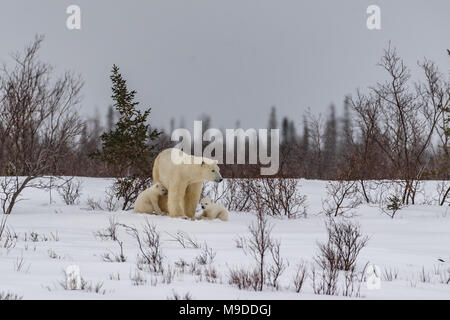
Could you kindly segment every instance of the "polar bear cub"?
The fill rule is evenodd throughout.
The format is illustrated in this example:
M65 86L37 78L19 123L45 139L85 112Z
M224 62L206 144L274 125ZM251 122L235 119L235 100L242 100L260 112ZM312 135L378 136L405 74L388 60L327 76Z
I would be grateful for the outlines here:
M154 185L140 193L135 201L134 210L137 213L146 213L150 214L154 213L159 214L163 214L158 204L159 197L167 194L167 189L160 183L155 183Z
M223 221L228 221L228 211L221 205L214 203L213 199L207 198L203 198L200 202L203 212L199 219L219 219Z

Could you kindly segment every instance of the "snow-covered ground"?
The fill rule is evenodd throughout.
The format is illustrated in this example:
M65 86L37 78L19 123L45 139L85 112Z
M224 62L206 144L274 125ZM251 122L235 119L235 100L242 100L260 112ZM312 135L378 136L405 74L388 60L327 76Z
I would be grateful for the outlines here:
M292 282L297 264L303 261L312 262L317 250L317 242L326 240L324 216L319 214L325 194L325 181L302 181L302 192L308 196L308 217L294 220L270 218L270 223L274 225L273 236L281 241L281 255L290 263L281 279L280 290L266 289L261 292L242 290L228 284L229 270L242 266L252 266L253 259L236 246L235 238L249 236L248 226L256 217L250 213L231 212L229 222L215 221L194 221L170 218L166 216L143 215L120 211L113 213L97 210L91 212L86 204L88 198L103 198L105 189L111 182L106 179L83 178L83 189L80 205L66 206L54 191L53 198L55 203L49 204L49 193L43 190L27 189L23 195L26 200L19 202L7 221L7 226L19 236L14 248L0 248L0 293L11 292L28 299L165 299L176 294L183 296L188 292L192 299L313 299L346 298L341 296L335 297L314 294L308 277L301 293L296 293ZM378 208L361 205L352 219L360 223L363 233L370 237L367 247L362 250L357 264L361 268L368 262L378 265L383 272L387 270L398 271L398 278L390 282L383 278L380 290L369 290L365 283L361 283L361 299L450 299L450 284L441 283L442 277L448 277L450 270L450 211L448 206L426 205L414 205L402 209L394 219L382 214ZM119 229L119 240L123 241L123 247L127 262L104 262L102 256L109 252L119 253L118 242L96 238L95 233L108 227L111 216L123 224L140 228L147 219L156 226L161 235L165 266L170 264L175 273L172 283L164 283L163 276L142 272L147 282L141 285L134 285L132 279L136 272L137 243L123 228ZM205 278L188 272L182 273L174 265L181 258L190 263L201 253L202 249L184 248L171 237L181 230L202 244L206 243L217 253L212 265L217 271L217 283L206 282ZM102 282L100 293L64 289L59 283L65 279L63 271L69 265L79 265L81 276L94 286ZM429 182L424 186L431 196L435 191L433 182ZM428 278L426 282L421 281L423 271ZM33 231L38 239L31 240Z

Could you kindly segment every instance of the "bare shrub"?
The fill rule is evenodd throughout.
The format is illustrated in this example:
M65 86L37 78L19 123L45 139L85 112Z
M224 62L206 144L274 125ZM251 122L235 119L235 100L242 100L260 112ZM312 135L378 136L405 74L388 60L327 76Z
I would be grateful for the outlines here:
M442 206L450 201L450 184L447 182L449 181L442 181L436 185L436 190L438 194L438 203L441 207Z
M94 284L90 281L84 280L86 279L81 278L81 285L80 290L86 292L90 293L94 293L103 295L107 294L105 289L103 289L103 282L98 282ZM75 290L76 286L73 286L70 282L68 283L65 278L64 280L60 281L59 282L60 286L65 290Z
M397 279L398 278L399 272L397 268L384 268L383 272L382 277L384 281L393 281Z
M3 214L7 214L10 213L10 205L13 203L17 203L22 200L19 190L21 184L19 177L2 177L0 181L0 203L2 210Z
M103 282L98 282L95 284L90 283L92 282L88 282L84 285L84 289L83 290L87 292L91 292L103 295L106 294L106 290L103 289Z
M167 233L173 240L177 242L184 248L201 248L201 244L194 238L185 232L181 231L177 231L176 235L173 235L169 233Z
M179 258L175 263L175 267L180 269L180 272L183 273L185 272L185 270L189 265L189 263L183 259L181 258Z
M119 245L120 252L116 253L110 250L109 251L109 252L102 255L103 261L108 262L118 262L122 263L127 261L126 255L125 257L123 247L123 242L119 240L116 238L115 242Z
M167 300L192 300L192 297L190 293L188 292L183 296L174 291L173 290L172 296L167 297Z
M31 264L26 265L23 255L19 256L15 259L13 263L14 271L19 272L23 272L28 273L31 266Z
M262 280L260 276L260 271L256 268L251 271L243 268L237 269L230 269L229 274L229 284L236 286L238 289L245 290L252 289L255 291L261 291L263 284Z
M139 269L135 269L133 274L130 273L130 275L129 277L132 283L132 285L137 286L145 285L147 282L147 280L145 276Z
M216 268L211 265L204 267L204 272L203 274L206 281L206 282L211 283L216 283L219 276L217 271Z
M350 270L344 272L344 282L343 286L342 293L343 296L352 297L359 297L361 296L360 291L360 282L358 278L358 275L354 268Z
M86 205L87 203L89 209L94 211L95 210L114 212L118 210L120 206L120 200L116 198L116 196L113 191L112 188L106 188L105 191L105 197L103 200L101 199L96 200L92 198L88 198Z
M4 248L8 250L9 250L15 247L19 238L19 235L12 229L8 227L6 227L7 215L3 215L2 219L0 222L0 242L3 240L3 244L0 243L0 245Z
M109 225L106 229L100 230L94 233L95 236L103 240L108 240L108 239L116 241L118 240L118 229L120 225L120 223L115 220L117 219L113 216L109 218Z
M326 186L326 192L328 197L322 204L323 209L326 215L331 216L343 216L347 214L352 210L356 208L361 204L361 200L359 196L358 185L356 181L337 180L339 181L329 181Z
M201 269L197 263L198 262L194 261L190 263L189 268L189 273L196 275L202 274L201 273Z
M211 264L213 262L216 255L216 253L213 249L208 247L207 243L205 243L205 244L202 248L200 255L198 255L195 259L196 262L201 265Z
M281 257L280 252L280 242L273 239L270 249L271 256L273 261L272 265L269 268L267 274L267 282L273 287L278 290L279 288L279 278L283 273L286 269L288 264L286 260Z
M53 241L57 242L60 240L59 235L57 230L55 233L51 232L48 234L43 233L39 233L35 231L31 231L29 232L25 232L23 235L23 241L26 242L44 242Z
M270 178L252 179L249 185L251 189L252 195L250 199L253 203L253 207L261 210L264 214L276 216L284 216L291 218L306 217L306 196L298 193L299 184L298 179L283 178L279 178Z
M79 179L74 179L72 176L71 178L65 179L64 183L63 183L59 186L58 187L58 193L64 201L66 205L74 205L79 203L79 198L81 197L81 193L83 182Z
M256 222L251 224L249 227L249 230L251 235L248 241L248 245L247 245L249 254L255 259L257 265L257 269L259 273L259 277L260 281L259 286L259 291L262 291L264 283L266 272L266 256L271 248L272 244L271 232L273 227L269 223L266 216L260 211L258 211L257 218Z
M118 273L111 273L109 276L109 278L110 280L119 281L121 280L120 273L116 272Z
M0 240L1 240L4 233L6 229L7 217L7 215L2 215L0 222Z
M425 271L425 267L422 267L421 271L419 273L419 281L423 283L430 283L431 281L431 277L429 273Z
M240 237L237 245L242 248L245 254L250 256L255 260L256 264L255 268L249 271L242 268L230 271L230 283L236 285L240 288L246 289L251 287L255 290L262 291L265 284L269 285L277 289L279 288L279 278L285 270L287 266L287 261L281 257L280 250L280 242L272 239L271 234L273 228L269 223L266 216L262 211L260 202L256 202L257 210L256 221L249 226L250 235L249 239ZM272 264L268 264L267 256L270 252L272 259Z
M23 298L24 297L17 294L10 292L0 291L0 301L17 300L22 300Z
M114 183L111 187L111 194L113 194L117 200L122 200L122 210L131 210L140 192L144 190L150 186L152 180L141 176L133 175L131 176L116 178Z
M201 198L209 197L210 198L216 203L222 202L225 197L231 192L230 187L233 183L227 183L226 181L221 184L216 183L212 182L206 182L203 187L200 199Z
M321 269L319 274L317 271L315 266L312 267L311 274L312 287L315 294L324 295L338 295L339 291L338 290L338 279L339 275L338 270L335 265L326 264L319 264Z
M439 280L438 278L439 283L446 284L450 284L450 269L445 270L439 271L439 275L438 273L439 278Z
M344 220L340 221L331 220L326 225L328 240L326 244L318 243L320 254L316 257L316 261L322 268L329 267L339 270L349 271L356 268L356 261L360 252L366 245L369 238L362 235L359 224Z
M420 279L421 277L421 280L430 280L430 282L437 282L443 284L450 284L450 268L449 268L444 265L438 264L440 265L433 265L433 271L432 269L431 274L430 276L430 272L425 272L424 268L422 268ZM426 281L421 281L424 282L428 282Z
M105 191L105 196L104 201L105 209L110 212L114 212L118 210L120 207L120 200L118 199L117 198L112 189L113 188L107 188Z
M0 85L0 128L2 128L2 170L6 176L11 176L0 185L1 203L4 214L10 214L25 188L27 188L50 171L56 171L67 165L65 161L70 156L78 143L83 124L75 109L80 101L80 92L83 83L80 78L68 71L58 78L54 76L52 66L38 59L38 52L43 40L42 36L37 36L31 44L26 47L23 53L17 53L13 54L14 66L10 68L5 64L1 70Z
M308 274L307 265L304 263L300 263L297 267L296 273L293 279L293 282L295 290L298 293L300 293L303 287L304 282Z
M167 284L173 283L172 282L176 274L176 270L173 269L169 263L166 268L165 267L162 273L162 283Z
M89 209L93 211L96 210L103 210L102 206L101 205L101 200L96 200L92 198L88 197L87 201L86 203Z
M2 247L8 250L9 250L15 247L17 242L18 236L14 231L7 227L7 221L8 215L2 215L0 222L0 247Z
M356 99L351 98L350 102L355 112L360 129L371 143L371 150L377 149L380 154L379 158L387 161L386 171L385 175L395 176L402 180L401 202L406 205L414 204L417 188L416 181L424 178L424 173L431 171L429 153L435 132L440 131L440 124L444 111L448 109L450 103L449 94L449 82L433 62L426 60L419 63L426 80L418 83L411 83L411 74L409 69L393 47L389 44L378 65L387 72L388 79L369 88L369 92L365 95L358 90Z
M47 252L50 258L53 259L59 259L57 260L61 259L61 256L56 253L53 249L49 249Z
M243 237L241 236L239 237L234 240L235 242L236 248L243 249L244 249L245 243L246 243L246 239Z
M368 237L361 234L359 225L345 220L337 222L331 219L326 225L328 236L328 242L318 244L319 252L314 259L320 269L318 272L314 266L311 273L312 285L315 294L335 295L339 294L338 282L339 278L339 272L344 270L344 285L341 292L345 296L360 296L360 287L356 271L356 264L359 253L364 248L368 241Z
M160 240L160 233L156 230L156 226L151 223L147 218L143 227L142 235L136 228L124 225L128 233L137 241L141 257L140 261L141 265L145 265L148 269L150 271L158 273L163 273L164 269L163 265L164 257L162 253L161 245Z
M251 199L252 195L251 180L249 179L226 179L224 188L227 192L222 198L222 202L228 211L249 212L253 209L253 205Z

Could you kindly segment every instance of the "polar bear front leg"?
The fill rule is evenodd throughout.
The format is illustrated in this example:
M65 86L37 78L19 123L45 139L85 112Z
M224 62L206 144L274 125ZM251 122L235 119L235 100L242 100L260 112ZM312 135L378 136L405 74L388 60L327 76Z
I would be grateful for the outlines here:
M163 214L163 213L160 208L158 204L159 197L155 197L155 198L151 200L151 203L155 212L155 214L159 215Z
M188 185L184 198L184 211L186 215L187 216L191 219L195 217L195 212L200 199L203 183L201 182L197 182L199 183L195 183Z
M168 193L168 209L170 217L181 217L185 216L185 215L182 204L183 202L183 198L185 194L186 186L175 185L175 187L173 187L169 188Z
M158 202L159 207L163 214L168 214L168 195L163 195L159 197Z

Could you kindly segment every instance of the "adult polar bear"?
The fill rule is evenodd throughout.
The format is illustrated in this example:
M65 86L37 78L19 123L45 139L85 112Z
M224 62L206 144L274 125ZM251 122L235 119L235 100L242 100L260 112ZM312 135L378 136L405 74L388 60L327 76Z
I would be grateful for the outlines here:
M159 197L159 205L162 211L168 213L172 217L182 217L186 216L193 219L194 218L196 209L199 202L202 188L204 181L211 181L220 182L223 180L218 166L217 161L202 157L191 156L178 149L170 148L162 151L155 160L153 168L153 183L161 182L168 191L168 195Z

